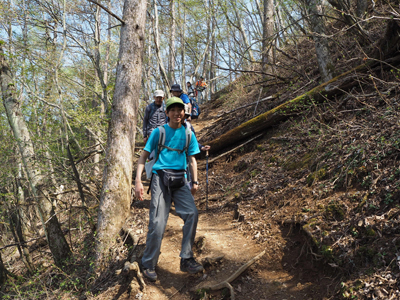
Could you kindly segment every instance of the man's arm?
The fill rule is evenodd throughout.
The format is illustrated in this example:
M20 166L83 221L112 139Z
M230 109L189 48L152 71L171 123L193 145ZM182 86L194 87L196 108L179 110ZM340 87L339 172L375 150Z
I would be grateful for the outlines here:
M145 167L145 163L147 159L150 154L149 152L144 150L145 151L142 151L140 158L139 157L137 168L135 182L135 195L139 200L143 201L144 188L142 183L141 178L143 171Z
M194 156L189 156L189 166L191 177L192 183L192 187L191 191L192 195L196 195L195 194L198 189L198 184L194 184L193 182L198 181L197 166L197 162Z

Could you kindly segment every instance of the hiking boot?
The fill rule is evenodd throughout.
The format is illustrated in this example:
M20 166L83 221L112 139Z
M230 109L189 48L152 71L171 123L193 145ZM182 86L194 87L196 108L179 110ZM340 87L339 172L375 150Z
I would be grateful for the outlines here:
M191 274L195 274L199 272L203 271L203 266L199 263L192 257L193 258L185 259L181 258L180 269L183 272L187 272Z
M154 269L144 269L142 273L143 273L144 277L145 277L150 281L155 282L157 279L157 275Z

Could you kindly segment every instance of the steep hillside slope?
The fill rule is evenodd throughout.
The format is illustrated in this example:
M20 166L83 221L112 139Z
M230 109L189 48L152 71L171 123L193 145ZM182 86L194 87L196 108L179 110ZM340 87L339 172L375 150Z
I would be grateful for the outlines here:
M345 78L345 85L350 87L341 94L318 102L311 100L282 122L275 124L262 132L260 137L215 160L212 159L241 144L243 140L211 155L209 168L210 178L210 200L214 207L235 212L238 221L235 226L245 235L259 242L271 255L270 260L277 262L300 277L307 272L306 265L318 266L319 272L312 276L331 278L323 299L400 299L400 257L398 252L400 227L400 171L398 161L400 157L399 91L399 54L397 50L389 53L382 63L360 71L356 70ZM203 110L208 123L201 133L201 142L206 143L225 133L253 117L294 98L317 85L317 80L301 79L271 86L267 83L259 83L259 78L246 75L220 93ZM338 73L348 71L350 65L355 66L369 59L366 52L363 59L348 60L349 65L338 63ZM388 22L386 31L380 34L386 39L399 29L397 23ZM272 100L239 109L234 109L272 96ZM299 66L311 74L317 74L315 69L307 64ZM312 47L308 41L303 41L302 48ZM352 46L348 44L345 49L351 56ZM292 264L288 266L286 259L291 259ZM286 242L282 243L279 236L284 237ZM351 43L345 38L344 43Z

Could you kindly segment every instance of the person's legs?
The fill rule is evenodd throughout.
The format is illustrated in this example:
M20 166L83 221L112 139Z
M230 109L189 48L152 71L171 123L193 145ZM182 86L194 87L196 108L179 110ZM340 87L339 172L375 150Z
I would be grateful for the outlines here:
M173 192L172 193L176 213L184 220L183 232L182 245L181 250L180 257L185 259L193 257L192 247L194 243L196 232L198 220L198 211L194 202L194 199L187 185Z
M193 274L203 271L203 266L197 262L194 258L192 249L196 233L198 218L198 212L194 202L194 199L187 185L178 190L173 194L173 201L174 199L176 213L184 220L183 233L182 243L182 247L180 255L181 259L180 266L180 271L187 272Z
M202 104L203 100L202 93L202 91L198 91L198 101L196 101L200 104Z
M149 223L145 250L142 259L142 267L145 269L149 269L153 270L157 264L160 252L161 244L167 222L171 203L171 197L157 174L154 174L151 185L151 198L149 218Z

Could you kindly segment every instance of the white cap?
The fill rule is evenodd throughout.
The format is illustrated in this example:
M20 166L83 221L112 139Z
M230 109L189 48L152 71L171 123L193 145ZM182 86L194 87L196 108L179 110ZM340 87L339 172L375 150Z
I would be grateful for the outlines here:
M160 90L156 90L154 93L154 97L164 97L164 91Z

